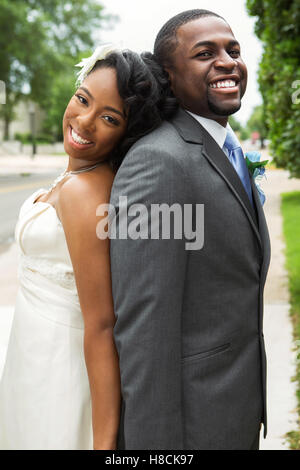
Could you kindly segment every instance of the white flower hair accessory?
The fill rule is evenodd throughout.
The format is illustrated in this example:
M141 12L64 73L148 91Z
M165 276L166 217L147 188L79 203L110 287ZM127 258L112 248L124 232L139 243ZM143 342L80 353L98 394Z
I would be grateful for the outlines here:
M115 44L110 43L108 44L104 44L96 48L94 52L90 57L81 59L81 62L75 65L77 67L81 67L81 70L77 74L76 86L80 86L88 74L93 68L95 64L98 60L104 60L108 54L115 51L118 51L119 49Z

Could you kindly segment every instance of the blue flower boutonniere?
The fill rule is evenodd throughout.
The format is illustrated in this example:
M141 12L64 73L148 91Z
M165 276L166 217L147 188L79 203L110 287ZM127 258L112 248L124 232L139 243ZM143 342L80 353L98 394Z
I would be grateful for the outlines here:
M260 182L265 175L265 166L268 162L269 160L260 161L261 155L259 152L247 152L245 155L246 164L253 178L257 188L262 206L264 203L266 198L264 193L260 186L259 182Z

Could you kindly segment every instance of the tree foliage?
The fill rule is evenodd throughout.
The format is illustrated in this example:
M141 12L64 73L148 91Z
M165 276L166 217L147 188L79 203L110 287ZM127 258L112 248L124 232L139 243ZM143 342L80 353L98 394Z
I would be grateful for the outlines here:
M264 45L264 51L260 67L259 82L264 104L264 114L271 144L274 160L278 166L289 170L292 176L300 177L300 134L299 130L300 112L300 105L295 98L295 82L300 79L300 0L247 0L247 6L249 14L257 17L255 30L257 35L262 41Z
M232 129L237 133L238 133L238 137L243 141L248 139L249 137L249 132L246 126L243 126L232 114L229 118L229 123Z
M62 121L66 106L68 103L75 90L74 64L69 64L69 68L63 73L57 74L53 79L51 89L51 93L48 98L48 107L45 118L43 122L43 133L52 136L52 141L63 141L63 136Z
M74 65L78 59L81 52L92 48L94 42L93 35L103 24L113 19L103 13L103 8L97 0L0 0L0 79L6 83L6 105L2 106L0 112L5 121L5 137L8 137L8 126L13 117L14 107L28 88L30 99L40 104L42 108L49 109L51 101L52 86L57 86L56 81L58 76L62 77L65 73L68 81L70 76L71 64Z
M235 132L239 132L241 131L242 127L241 123L232 115L229 118L229 123L231 127Z
M265 147L264 146L264 142L268 135L268 131L266 125L266 120L264 111L264 107L261 105L257 105L254 109L247 123L247 128L250 134L256 132L260 133L261 148Z

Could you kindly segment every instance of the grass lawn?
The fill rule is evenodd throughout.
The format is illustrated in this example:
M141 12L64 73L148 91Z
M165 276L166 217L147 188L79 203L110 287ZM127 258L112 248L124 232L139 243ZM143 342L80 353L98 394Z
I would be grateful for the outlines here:
M281 209L283 217L283 228L286 244L286 266L288 271L289 281L289 287L291 303L291 313L294 329L294 339L297 341L299 354L298 353L297 375L295 379L298 383L298 389L297 393L298 401L298 412L300 415L300 192L291 192L282 194L282 200ZM292 449L300 450L300 425L298 430L288 433L288 438Z

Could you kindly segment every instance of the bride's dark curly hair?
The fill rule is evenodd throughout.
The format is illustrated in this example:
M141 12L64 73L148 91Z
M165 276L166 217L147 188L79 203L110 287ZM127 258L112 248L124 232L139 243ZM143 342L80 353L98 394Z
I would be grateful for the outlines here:
M151 53L147 52L140 55L130 50L119 52L115 51L108 54L105 59L97 61L90 73L100 68L112 68L116 69L118 90L121 97L124 100L125 106L128 110L128 121L125 135L111 154L108 159L111 165L115 171L119 168L126 154L132 145L139 139L159 126L164 119L169 119L177 110L178 104L170 89L168 76L156 61Z

